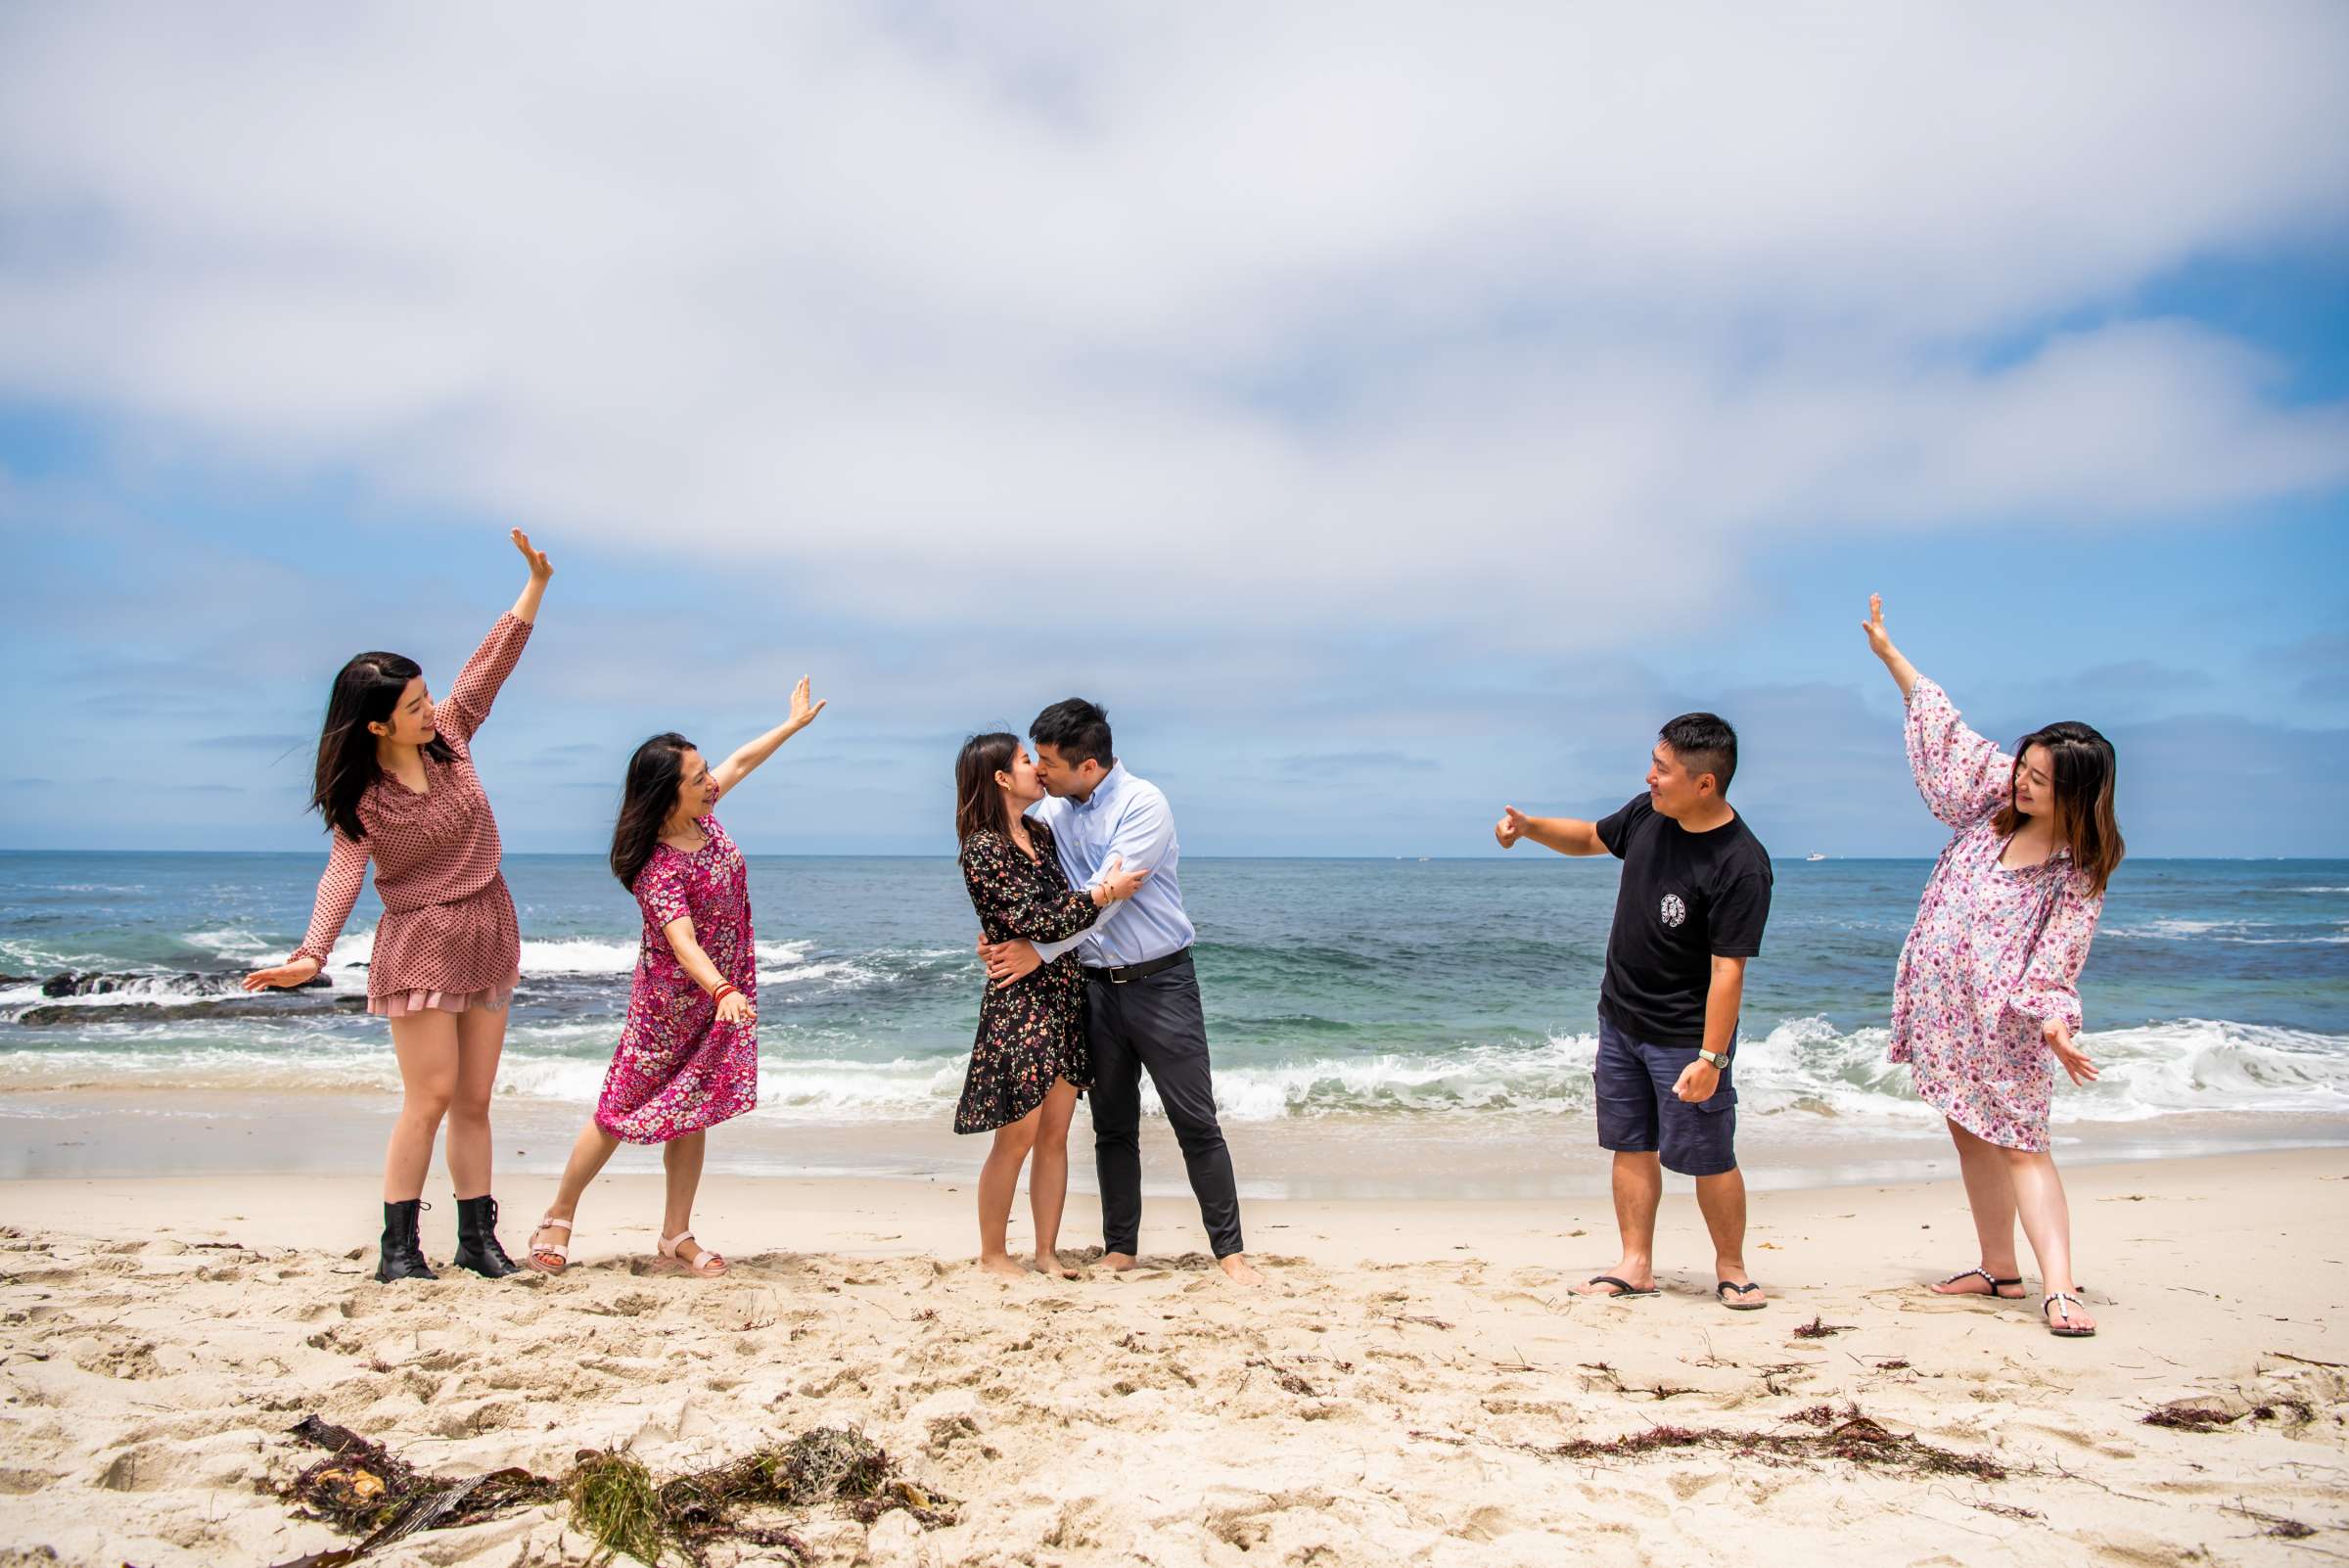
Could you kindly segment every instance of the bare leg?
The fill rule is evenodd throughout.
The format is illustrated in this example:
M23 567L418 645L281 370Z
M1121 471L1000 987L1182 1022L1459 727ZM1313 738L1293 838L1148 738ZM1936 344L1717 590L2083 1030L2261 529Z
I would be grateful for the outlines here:
M1078 1270L1064 1266L1057 1256L1057 1236L1065 1205L1068 1170L1068 1133L1078 1100L1077 1087L1064 1079L1055 1081L1040 1108L1028 1183L1036 1237L1035 1266L1040 1272L1059 1278L1078 1278Z
M1616 1152L1613 1157L1612 1180L1614 1205L1621 1238L1622 1256L1609 1273L1639 1290L1653 1286L1652 1257L1655 1221L1662 1192L1662 1174L1658 1156L1655 1152ZM1611 1286L1588 1284L1576 1288L1580 1294L1605 1296L1619 1293Z
M2044 1293L2078 1294L2072 1270L2068 1201L2050 1152L2003 1149L2009 1170L2022 1226L2031 1244L2041 1271ZM2084 1310L2064 1306L2066 1326L2094 1329L2096 1322Z
M1693 1181L1698 1204L1716 1250L1716 1279L1738 1284L1751 1283L1742 1256L1747 1217L1746 1191L1740 1169L1698 1178ZM1757 1303L1767 1298L1764 1293L1757 1292L1740 1296L1740 1302Z
M692 1209L706 1158L707 1130L675 1137L664 1145L664 1162L666 1176L666 1207L662 1236L677 1236L690 1229ZM696 1241L680 1242L676 1255L681 1262L698 1270L706 1250ZM722 1271L723 1258L712 1266L711 1271Z
M568 1221L576 1219L577 1206L585 1190L622 1143L591 1120L575 1141L559 1184L558 1192L545 1211L549 1217ZM530 1237L533 1260L541 1257L541 1247L549 1243L570 1248L570 1230L542 1225ZM565 1260L546 1254L540 1268L557 1268Z
M1019 1121L996 1129L978 1184L981 1250L978 1265L990 1272L1012 1276L1025 1276L1027 1268L1009 1257L1006 1244L1007 1223L1022 1167L1036 1141L1044 1107L1040 1105Z
M460 1057L456 1016L434 1009L389 1020L402 1082L403 1099L387 1150L384 1188L384 1201L398 1204L421 1197L438 1131L457 1092Z
M1952 1120L1947 1124L1960 1163L1961 1175L1978 1239L1980 1268L1995 1278L2020 1277L2015 1247L2017 1197L2006 1151L1982 1139ZM1957 1295L1991 1294L1991 1287L1970 1274L1946 1285L1935 1285L1936 1292Z
M473 1007L453 1016L458 1053L456 1086L448 1113L446 1158L456 1197L463 1199L488 1195L492 1190L492 1137L489 1111L508 1020L508 1011Z

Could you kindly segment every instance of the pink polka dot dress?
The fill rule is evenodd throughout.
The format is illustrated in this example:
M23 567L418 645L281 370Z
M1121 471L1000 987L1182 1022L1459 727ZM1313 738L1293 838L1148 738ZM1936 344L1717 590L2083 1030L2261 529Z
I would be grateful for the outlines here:
M371 860L385 912L375 935L368 975L369 1011L395 1017L431 1007L458 1013L473 1005L504 1010L520 978L517 913L500 870L501 844L490 805L470 757L470 743L530 638L531 623L502 615L436 709L436 732L454 755L448 761L423 757L428 788L420 795L388 772L379 772L356 806L365 837L353 840L337 828L307 933L293 957L312 956L323 968L362 889Z
M2077 984L2100 916L2102 900L2063 849L2039 865L2008 870L1998 863L2007 842L1996 829L1995 816L2011 799L2014 759L1966 726L1941 687L1920 676L1911 690L1906 721L1907 749L1918 789L1935 815L1956 830L1933 870L1897 969L1889 1060L1910 1065L1919 1096L1950 1120L1992 1144L2029 1151L2048 1150L2054 1061L2041 1029L2051 1018L2077 1034L2083 1021Z

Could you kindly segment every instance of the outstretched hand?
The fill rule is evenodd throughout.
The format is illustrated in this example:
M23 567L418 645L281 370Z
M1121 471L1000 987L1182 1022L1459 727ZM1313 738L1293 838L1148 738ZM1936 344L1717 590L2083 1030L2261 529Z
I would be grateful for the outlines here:
M1504 814L1495 827L1495 835L1497 843L1504 850L1513 848L1525 835L1530 825L1530 819L1513 806L1504 807Z
M265 989L293 989L305 985L320 972L321 966L315 957L304 955L283 965L249 973L242 983L244 991L256 992Z
M810 703L810 681L808 676L804 675L795 686L791 695L790 722L795 729L804 727L819 715L826 705L826 701L820 700Z
M545 553L534 548L526 532L517 528L510 530L510 537L529 565L530 574L533 580L543 583L552 576L552 568Z
M1869 618L1862 623L1872 653L1881 660L1890 660L1897 652L1889 637L1882 615L1882 598L1880 594L1871 594L1869 600Z
M2084 1085L2097 1081L2099 1071L2090 1056L2074 1044L2068 1028L2061 1020L2050 1019L2043 1026L2043 1038L2075 1085Z

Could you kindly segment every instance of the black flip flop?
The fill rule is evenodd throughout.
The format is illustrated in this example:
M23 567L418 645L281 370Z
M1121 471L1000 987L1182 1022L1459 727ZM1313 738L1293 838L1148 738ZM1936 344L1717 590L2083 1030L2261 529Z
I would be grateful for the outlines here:
M1758 1283L1739 1284L1726 1280L1719 1280L1717 1284L1717 1296L1725 1307L1732 1311L1748 1311L1761 1310L1769 1305L1769 1300L1751 1301L1742 1299L1763 1289Z
M1661 1294L1660 1288L1652 1286L1644 1290L1634 1288L1626 1281L1615 1276L1601 1276L1591 1277L1587 1283L1611 1285L1617 1288L1600 1299L1621 1299L1657 1296Z

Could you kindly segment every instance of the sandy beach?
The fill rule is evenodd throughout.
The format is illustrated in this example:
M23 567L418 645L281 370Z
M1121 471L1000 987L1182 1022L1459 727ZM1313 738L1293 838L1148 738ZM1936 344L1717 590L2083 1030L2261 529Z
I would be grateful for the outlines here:
M1718 1308L1693 1204L1667 1201L1658 1300L1581 1300L1570 1287L1614 1260L1605 1202L1263 1201L1248 1206L1251 1246L1271 1282L1245 1293L1214 1273L1186 1201L1151 1202L1145 1267L1131 1275L1002 1282L972 1270L968 1182L713 1177L697 1227L735 1261L723 1281L677 1278L649 1261L657 1177L608 1176L589 1198L569 1274L386 1287L370 1279L372 1179L333 1176L14 1181L2 1185L0 1564L270 1564L351 1543L274 1495L322 1453L288 1431L313 1412L441 1475L517 1466L559 1477L583 1448L625 1451L660 1478L715 1465L818 1427L858 1427L949 1508L930 1527L900 1507L861 1524L837 1503L779 1517L817 1561L928 1564L1602 1562L2122 1563L2324 1561L2349 1548L2349 1331L2337 1319L2349 1239L2349 1155L2313 1151L2083 1167L2070 1173L2080 1252L2103 1333L2079 1344L2051 1340L2027 1302L1936 1300L1922 1284L1973 1259L1956 1184L1819 1187L1758 1198L1749 1258L1778 1299L1755 1314ZM593 1546L559 1501L461 1529L421 1532L365 1559L388 1564L581 1564ZM519 1249L542 1182L511 1191L503 1230ZM710 1561L791 1561L788 1549L716 1546ZM427 1216L428 1253L446 1258L452 1216ZM1071 1236L1091 1231L1091 1200L1076 1199ZM2145 1422L2164 1407L2203 1412L2173 1426Z

